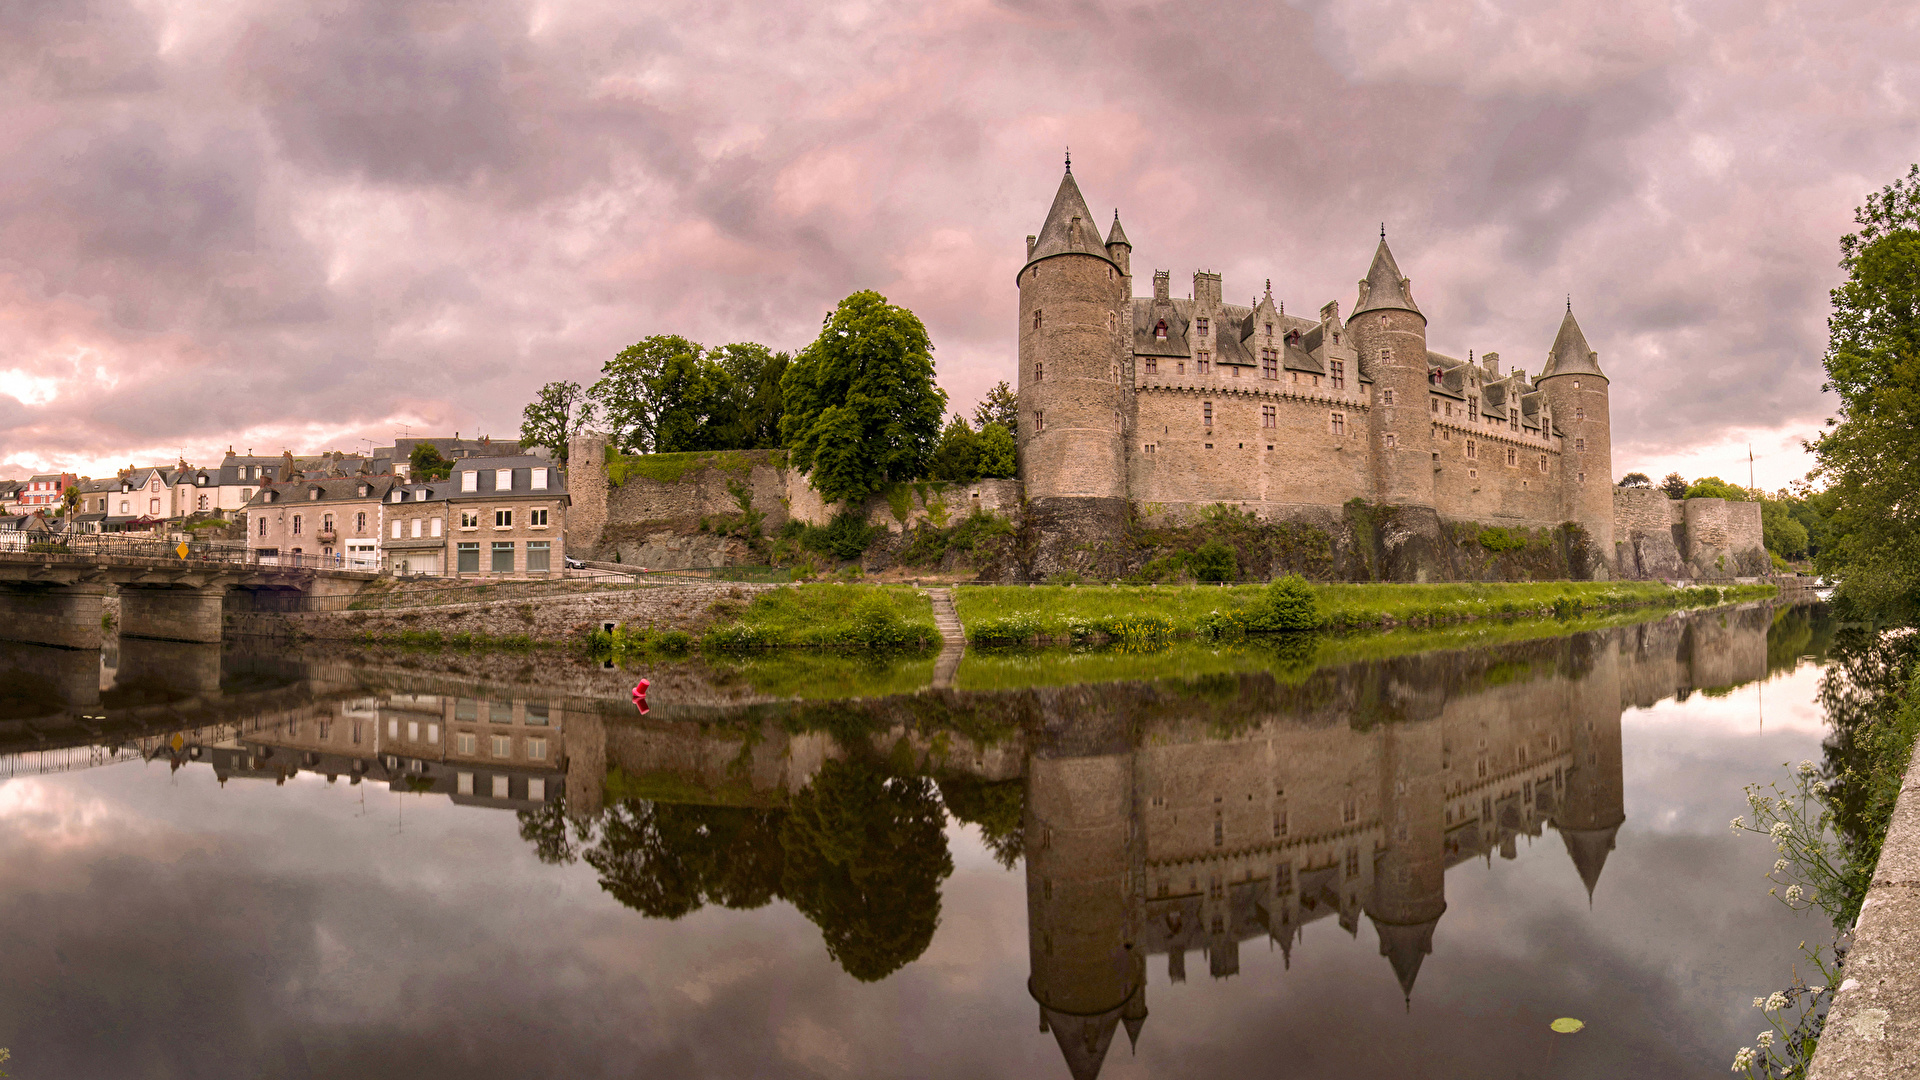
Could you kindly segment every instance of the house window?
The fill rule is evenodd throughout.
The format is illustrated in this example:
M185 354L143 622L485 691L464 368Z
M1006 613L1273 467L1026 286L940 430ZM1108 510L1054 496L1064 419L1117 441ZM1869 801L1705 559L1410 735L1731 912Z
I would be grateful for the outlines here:
M515 544L511 541L497 541L492 543L491 552L491 573L512 573L514 569L514 558Z
M1213 404L1210 402L1203 402L1203 426L1210 428L1213 426Z
M535 777L527 779L527 800L538 802L545 800L546 782L544 778Z
M541 467L530 469L530 487L534 490L547 490L549 469Z
M197 497L197 509L203 511L208 510L209 501L207 496L203 494Z
M1577 438L1575 441L1575 450L1578 452L1585 452L1586 446L1584 438Z
M477 754L477 737L475 733L463 731L457 734L457 752L467 755Z
M330 513L323 515L322 532L335 532L334 524L334 516Z
M494 526L498 528L512 527L513 523L513 511L510 509L496 509L494 519Z
M421 538L423 534L422 519L415 518L411 522L411 538Z
M1395 404L1394 391L1390 388L1382 391L1382 405L1391 406Z
M1034 425L1036 433L1044 431L1044 415L1043 411L1036 410L1033 414L1034 420Z
M1165 341L1168 336L1168 328L1165 320L1161 319L1156 324L1154 334L1156 340Z
M1506 462L1508 466L1517 466L1517 450L1511 447L1507 449L1507 460Z
M470 796L474 794L474 774L469 772L459 772L456 779L456 794Z
M512 469L497 469L495 491L512 491Z
M130 504L129 500L122 499L120 503L120 515L125 516L130 515Z
M1386 449L1394 449L1396 446L1396 436L1392 433L1388 433L1384 435L1384 445Z
M491 778L491 793L493 798L504 800L510 798L509 785L509 777L505 775L496 775Z
M529 760L542 761L547 760L547 739L535 737L527 739L525 745L526 755Z
M158 516L160 509L160 501L157 497L150 499L150 514L154 516Z
M1345 432L1345 418L1343 413L1335 412L1330 414L1330 433L1336 436L1343 436Z
M435 517L430 520L430 527L429 532L431 537L437 538L442 536L443 526L443 522L441 518Z
M548 726L550 717L550 707L548 702L528 702L524 708L524 724L531 726Z
M477 573L479 569L480 557L478 542L457 543L456 557L457 561L456 570L460 573Z
M1201 337L1208 336L1210 324L1210 319L1202 317L1195 320L1195 324L1197 335Z
M1269 429L1277 427L1277 411L1275 406L1262 406L1262 426Z
M1270 349L1262 349L1262 373L1264 378L1275 380L1279 378L1278 367L1278 359L1276 350Z
M511 737L504 735L494 735L490 737L490 754L496 758L506 758L511 756Z
M299 536L302 532L302 515L296 514L292 516L291 527L291 531L292 535Z
M461 491L466 492L477 492L478 471L474 470L463 470L461 474Z
M528 541L526 555L526 570L530 573L547 573L550 569L550 541Z
M401 539L403 534L403 523L397 519L391 522L391 539Z
M528 516L528 523L530 527L543 528L548 526L548 509L544 508L529 509Z
M1032 329L1036 331L1042 329L1044 314L1042 310L1035 310L1033 316Z
M1146 374L1157 374L1157 359L1154 357L1146 357L1144 360L1144 369Z
M1196 354L1196 373L1200 375L1205 375L1209 373L1210 359L1210 353L1203 351Z
M257 536L264 538L267 534L267 519L263 516L258 523Z

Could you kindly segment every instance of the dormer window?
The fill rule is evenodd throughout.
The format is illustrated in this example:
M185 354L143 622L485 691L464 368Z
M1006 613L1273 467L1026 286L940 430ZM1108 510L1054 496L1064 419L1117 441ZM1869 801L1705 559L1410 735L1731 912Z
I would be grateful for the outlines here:
M1270 338L1273 334L1274 327L1272 323L1265 323L1265 334Z
M430 489L419 489L414 492L414 501L418 502L423 501L427 501L430 495Z
M1195 319L1195 326L1197 335L1201 337L1208 337L1210 322L1208 318L1203 317Z
M534 490L545 490L548 486L548 468L541 467L530 469L530 487Z
M496 480L495 491L512 491L512 469L497 469L496 474Z
M477 492L478 471L469 469L461 471L461 492Z
M1155 339L1161 341L1165 341L1168 336L1168 328L1167 323L1163 318L1157 322L1154 333Z
M322 491L318 488L311 488L309 491L309 495L310 501L316 501L321 497Z
M395 503L399 503L403 501L405 497L405 492L401 490L396 490L391 494L390 501Z

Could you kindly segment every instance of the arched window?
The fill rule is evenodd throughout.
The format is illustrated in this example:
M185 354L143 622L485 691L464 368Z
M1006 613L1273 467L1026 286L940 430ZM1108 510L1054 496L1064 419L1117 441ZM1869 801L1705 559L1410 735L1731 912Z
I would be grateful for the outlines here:
M1162 319L1157 322L1154 333L1155 338L1162 341L1166 340L1168 336L1168 327L1165 319Z

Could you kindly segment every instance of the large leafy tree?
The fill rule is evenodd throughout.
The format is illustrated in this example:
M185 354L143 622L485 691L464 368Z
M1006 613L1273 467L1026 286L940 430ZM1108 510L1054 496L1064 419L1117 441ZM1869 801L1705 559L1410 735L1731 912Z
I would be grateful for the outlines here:
M1813 476L1826 482L1831 496L1829 540L1818 559L1822 569L1839 577L1843 595L1866 607L1883 608L1920 600L1920 164L1855 211L1859 230L1840 241L1847 280L1833 291L1824 388L1838 395L1838 414L1811 447L1818 461Z
M653 451L663 453L738 448L738 409L733 397L733 379L726 369L693 351L670 356L650 385L655 410Z
M820 927L830 955L855 979L875 982L917 958L930 943L940 917L940 884L954 870L943 829L946 818L932 781L923 777L889 777L867 761L829 761L794 801L781 833L786 860L781 889L794 906Z
M521 447L546 446L563 463L567 461L571 439L592 422L595 410L594 404L578 382L556 381L543 386L534 400L525 407L520 432Z
M423 441L416 444L412 449L409 456L409 478L417 482L435 479L444 479L450 476L453 462L445 458L432 442Z
M599 840L580 856L599 873L601 886L623 904L654 918L677 919L709 903L740 910L762 906L778 895L784 859L780 844L782 812L775 810L694 805L630 799L609 806L599 821Z
M1670 499L1685 499L1689 483L1684 476L1676 472L1672 472L1665 477L1659 486Z
M848 296L825 318L821 335L792 361L783 378L784 413L780 427L794 467L810 477L814 488L829 501L860 499L885 489L892 482L923 477L940 432L947 396L935 385L932 344L923 324L912 312L869 290Z
M622 350L602 367L602 377L588 391L617 446L640 453L653 452L656 448L657 427L662 404L658 396L657 382L671 360L683 356L697 359L703 352L702 346L678 335L654 335Z
M603 366L601 379L586 393L621 449L642 453L779 447L783 406L782 379L790 358L756 343L737 343L711 349L678 335L653 335L623 350Z
M780 421L784 411L782 381L791 359L789 355L755 343L735 343L716 349L710 355L729 378L731 399L734 407L733 428L730 438L735 447L743 449L773 449L781 446Z

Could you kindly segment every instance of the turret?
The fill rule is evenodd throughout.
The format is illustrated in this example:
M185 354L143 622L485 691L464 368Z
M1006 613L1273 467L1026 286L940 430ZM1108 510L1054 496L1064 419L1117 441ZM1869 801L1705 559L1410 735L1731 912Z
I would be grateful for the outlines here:
M1446 907L1444 895L1445 849L1443 746L1442 720L1435 719L1388 726L1381 737L1381 821L1385 845L1375 856L1372 893L1365 908L1379 938L1381 956L1387 957L1410 1008L1411 991L1424 957L1432 951L1432 933Z
M1559 459L1566 517L1585 529L1598 562L1594 577L1607 577L1615 564L1614 521L1610 429L1609 383L1574 316L1569 305L1537 384L1547 399L1558 435L1553 441L1562 452Z
M1412 299L1409 279L1401 275L1386 242L1384 230L1367 276L1359 282L1358 302L1346 325L1362 371L1374 383L1369 425L1375 494L1383 502L1406 506L1433 506L1432 435L1429 404L1426 320Z
M1053 1034L1075 1080L1097 1077L1117 1030L1124 1026L1130 1040L1136 1040L1146 1017L1144 949L1139 947L1132 757L1121 717L1077 716L1072 718L1071 748L1042 748L1029 760L1025 828L1030 964L1029 990L1039 1005L1042 1030Z
M1125 480L1120 342L1131 248L1116 221L1110 242L1104 241L1069 168L1061 182L1041 231L1028 242L1028 260L1019 273L1019 336L1018 415L1019 470L1029 498L1037 502L1065 497L1125 500Z
M1131 245L1121 224L1119 214L1116 208L1106 244L1110 258L1118 267L1123 276L1130 278L1130 263ZM1122 297L1131 297L1131 287L1122 290Z

